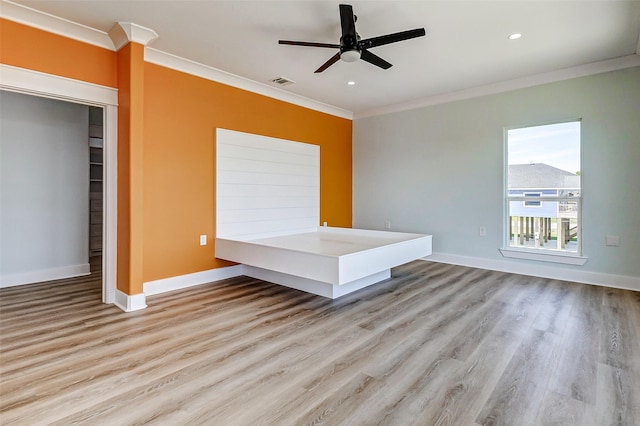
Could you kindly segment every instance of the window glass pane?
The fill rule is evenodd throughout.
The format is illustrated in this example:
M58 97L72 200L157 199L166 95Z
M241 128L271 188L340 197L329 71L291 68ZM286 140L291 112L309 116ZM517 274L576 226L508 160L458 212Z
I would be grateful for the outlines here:
M580 223L581 187L580 176L580 121L538 126L507 130L507 205L508 210L507 223L509 246L518 247L566 251L579 253ZM518 200L508 201L516 196Z
M522 128L508 130L508 165L544 165L548 173L557 179L552 183L564 183L568 185L579 187L580 181L579 177L580 171L580 121ZM523 179L533 179L536 175L529 174L517 177ZM553 169L558 169L564 173L558 173ZM520 181L512 184L521 183ZM524 180L528 183L532 182Z
M509 246L534 249L559 250L565 252L579 253L578 236L578 222L577 209L574 209L575 218L552 218L517 216L509 216L509 233L510 237Z

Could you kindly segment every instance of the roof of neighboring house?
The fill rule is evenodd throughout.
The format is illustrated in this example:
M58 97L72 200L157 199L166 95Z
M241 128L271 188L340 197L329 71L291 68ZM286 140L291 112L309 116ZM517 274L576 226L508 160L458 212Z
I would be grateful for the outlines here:
M534 189L576 189L580 188L580 179L579 175L547 165L543 163L533 163L529 164L508 165L508 170L509 176L508 180L509 184L509 188Z

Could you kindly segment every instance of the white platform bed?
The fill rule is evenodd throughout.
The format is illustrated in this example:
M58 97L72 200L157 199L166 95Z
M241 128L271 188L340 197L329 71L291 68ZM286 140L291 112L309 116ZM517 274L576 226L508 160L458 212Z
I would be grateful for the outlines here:
M335 298L389 278L391 268L431 254L431 236L427 235L328 227L320 227L320 146L221 129L216 129L216 257L242 264L245 275L268 281L331 298Z
M330 298L336 298L381 281L391 277L391 268L431 254L431 235L326 227L319 227L317 231L248 240L216 238L216 257L242 263L245 275Z

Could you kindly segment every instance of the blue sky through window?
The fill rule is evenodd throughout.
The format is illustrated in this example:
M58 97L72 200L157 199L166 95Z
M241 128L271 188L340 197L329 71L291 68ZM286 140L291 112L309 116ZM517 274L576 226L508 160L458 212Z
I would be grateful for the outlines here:
M508 130L508 144L507 149L509 165L519 164L542 163L573 173L580 171L580 121L562 123L513 129Z

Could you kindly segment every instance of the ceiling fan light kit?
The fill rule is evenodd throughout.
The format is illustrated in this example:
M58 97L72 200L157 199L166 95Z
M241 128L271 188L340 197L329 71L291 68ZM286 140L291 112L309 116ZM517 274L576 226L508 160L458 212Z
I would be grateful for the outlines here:
M425 29L421 28L380 36L362 40L356 31L355 24L357 19L353 12L352 5L342 4L339 5L342 35L340 39L340 44L336 44L283 40L279 40L279 44L339 49L339 51L314 72L319 74L341 59L346 62L354 62L360 59L384 69L390 68L393 65L368 50L368 49L380 46L427 35Z
M346 62L354 62L360 59L361 57L361 52L357 50L350 50L346 51L340 53L340 59Z

